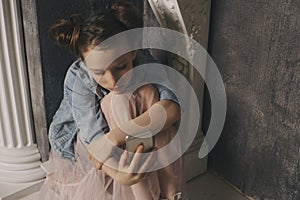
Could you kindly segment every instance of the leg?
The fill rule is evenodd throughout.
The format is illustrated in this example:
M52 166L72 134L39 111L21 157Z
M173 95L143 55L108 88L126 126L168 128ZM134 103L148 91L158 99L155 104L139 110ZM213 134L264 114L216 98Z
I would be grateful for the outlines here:
M123 123L127 122L142 113L145 107L150 107L153 103L157 101L158 97L157 93L151 85L146 86L142 87L135 92L132 97L128 97L127 95L114 93L114 94L110 93L103 98L101 102L101 108L110 128L113 129L117 127ZM148 178L130 187L121 185L115 182L114 185L114 198L117 199L120 195L123 198L128 196L133 195L135 199L140 200L138 199L147 200L158 199L160 191L156 171L150 174ZM147 99L149 100L144 99L145 102L141 102L141 95L147 92ZM118 113L113 114L112 109ZM129 101L129 107L128 103Z
M144 112L150 108L155 102L159 101L158 95L155 88L151 85L145 85L137 90L129 101L128 98L124 96L115 96L118 101L111 101L111 95L106 96L101 102L101 107L110 127L112 129L123 123L128 121L136 117ZM172 198L176 193L181 192L182 180L182 161L180 157L178 160L164 168L159 170L155 173L157 177L159 184L159 189L163 198L173 199ZM158 199L158 197L154 197L149 194L149 187L155 183L157 184L157 181L153 180L146 180L132 186L133 191L135 195L136 199ZM154 137L156 147L161 148L168 144L176 134L176 130L174 127L170 127L159 133ZM122 110L123 111L118 113L118 116L113 116L112 112L112 105L116 111ZM130 102L128 110L123 108L128 106L123 103L125 102L129 102ZM162 155L162 159L165 156L166 159L168 155ZM125 98L123 102L121 98Z
M157 171L157 174L162 198L174 199L174 195L182 191L183 175L182 163L182 159L180 156L176 161L165 167ZM141 114L150 108L154 103L159 101L158 95L152 95L154 88L145 87L137 91L137 97L138 104L137 102L139 113L137 114ZM156 135L154 137L155 146L159 149L169 144L169 143L173 138L176 134L177 130L174 125L160 132ZM169 155L164 155L163 156L161 152L160 157L162 162L167 159ZM173 151L181 151L180 144L174 146Z

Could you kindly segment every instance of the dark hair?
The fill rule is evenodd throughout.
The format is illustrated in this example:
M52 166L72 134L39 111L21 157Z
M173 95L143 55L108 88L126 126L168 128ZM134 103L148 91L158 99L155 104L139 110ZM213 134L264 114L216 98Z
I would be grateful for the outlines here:
M121 2L113 4L107 12L103 12L87 19L83 20L80 14L72 15L69 20L61 19L55 22L49 29L49 34L51 39L59 46L65 47L70 50L72 54L78 58L80 57L83 58L82 53L88 51L88 48L96 46L106 39L114 35L127 30L144 26L143 25L142 17L138 12L137 8L130 3L125 1L121 1Z

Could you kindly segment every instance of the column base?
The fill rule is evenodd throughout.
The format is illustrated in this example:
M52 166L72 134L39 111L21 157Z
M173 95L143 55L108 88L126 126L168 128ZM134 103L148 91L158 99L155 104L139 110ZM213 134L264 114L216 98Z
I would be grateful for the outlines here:
M28 147L8 148L4 147L0 147L0 182L5 183L28 183L40 180L45 177L45 172L41 169L40 164L41 164L40 159L40 155L36 145L33 145Z
M12 183L6 183L0 182L0 200L12 200L19 199L23 197L25 197L31 194L39 191L44 181L44 179L41 180L29 183L18 183L20 184Z

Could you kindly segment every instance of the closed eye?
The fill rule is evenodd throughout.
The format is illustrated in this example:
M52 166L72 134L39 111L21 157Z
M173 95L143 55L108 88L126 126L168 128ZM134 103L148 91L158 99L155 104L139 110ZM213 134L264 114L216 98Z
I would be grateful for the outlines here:
M94 71L93 73L96 75L103 75L103 71Z

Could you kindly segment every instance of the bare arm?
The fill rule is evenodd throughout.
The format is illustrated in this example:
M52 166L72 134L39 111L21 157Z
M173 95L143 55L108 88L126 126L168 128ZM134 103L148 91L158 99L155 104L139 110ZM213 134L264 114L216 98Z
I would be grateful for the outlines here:
M155 133L167 128L180 119L181 110L178 104L172 101L168 100L162 100L152 105L149 109L139 116L135 118L124 124L125 126L125 130L128 130L127 125L133 122L139 126L132 127L131 129L129 125L129 133L136 133L151 130ZM110 156L114 148L125 142L126 133L121 130L124 130L124 126L123 127L114 129L109 132L104 136L99 138L91 143L88 148L90 159L93 164L95 168L100 169L104 163ZM110 169L107 169L108 174L114 171ZM151 122L150 114L153 117ZM104 148L107 151L103 151Z
M180 119L181 114L181 110L178 104L172 101L168 100L162 100L152 105L146 112L145 112L139 116L118 128L112 130L105 135L114 145L119 145L125 142L126 133L122 130L128 130L132 133L136 132L136 133L145 131L150 130L155 133L167 128ZM139 125L133 128L130 124L135 123L133 124ZM153 116L151 121L150 116Z
M110 158L103 164L102 169L103 171L116 181L121 184L126 185L132 185L140 181L148 176L151 172L145 172L145 170L152 166L156 161L153 156L155 154L151 154L145 161L141 162L140 158L141 158L139 154L143 152L143 146L141 145L137 148L136 153L130 162L130 164L124 164L128 162L128 152L125 150L121 156L121 157L117 165L116 165L116 161L114 158ZM136 165L139 165L140 171L139 173L136 173L134 169L136 169ZM118 169L117 169L111 166L119 166L118 167Z

